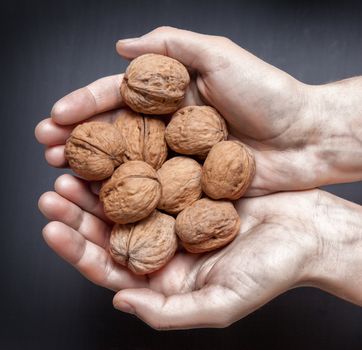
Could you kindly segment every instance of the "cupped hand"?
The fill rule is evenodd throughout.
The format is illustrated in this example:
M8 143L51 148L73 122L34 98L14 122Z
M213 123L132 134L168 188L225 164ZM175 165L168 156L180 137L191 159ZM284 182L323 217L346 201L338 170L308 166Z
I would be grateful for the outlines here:
M356 302L359 293L358 281L340 281L343 286L335 287L338 272L333 266L327 264L325 255L333 254L325 249L319 227L336 227L332 219L318 215L324 212L327 203L332 214L336 210L341 215L339 204L332 206L330 196L318 190L295 193L285 193L241 200L236 204L242 222L240 233L232 243L222 249L207 254L197 255L180 250L166 266L157 272L144 276L137 276L121 266L113 262L108 252L108 243L111 225L104 216L99 200L90 190L87 183L70 175L63 175L55 182L55 192L45 193L39 200L40 211L51 221L43 230L44 239L54 251L70 263L92 282L117 292L113 305L120 310L134 314L156 329L203 327L224 327L252 312L276 296L291 288L305 284L315 285ZM348 251L348 257L359 254L356 246ZM324 272L327 268L333 271L331 282ZM342 254L338 253L340 267L343 261ZM339 234L338 245L343 239L343 235Z
M287 193L240 200L237 205L242 222L241 232L231 244L218 251L203 255L192 255L180 250L165 268L147 276L137 276L112 261L107 251L111 224L105 217L100 203L86 182L70 175L63 175L55 182L55 192L44 193L39 202L40 209L51 222L43 230L45 241L62 257L77 268L85 277L97 284L118 292L114 299L115 308L135 314L153 327L160 329L211 326L225 326L244 316L286 290L304 284L313 285L362 305L361 284L361 212L359 207L317 190L294 193ZM248 195L253 196L278 191L309 188L319 185L313 149L319 136L308 98L309 88L286 74L260 60L225 38L208 36L170 28L160 28L139 38L119 42L116 49L124 57L130 59L147 52L166 54L179 60L189 68L192 78L185 101L186 105L207 103L216 107L226 119L232 134L250 146L256 158L257 172ZM45 156L50 165L60 167L65 166L64 145L76 123L96 119L112 122L122 111L123 103L119 91L122 74L101 79L62 98L53 107L51 117L40 122L36 129L36 138L46 146Z
M250 146L256 158L257 172L253 183L247 195L252 196L279 191L311 188L319 185L313 150L315 146L316 133L313 116L308 111L307 104L308 87L285 73L257 58L226 38L204 35L167 27L157 29L139 38L125 40L117 42L117 49L120 55L128 59L132 59L142 54L150 52L168 55L178 60L187 66L190 71L192 78L184 104L188 105L205 103L216 107L227 121L231 134ZM36 129L36 138L47 147L44 155L51 166L65 166L64 152L64 144L75 124L93 118L111 121L117 114L117 109L124 106L119 91L122 75L116 75L101 79L64 97L55 104L51 113L51 117L40 122Z

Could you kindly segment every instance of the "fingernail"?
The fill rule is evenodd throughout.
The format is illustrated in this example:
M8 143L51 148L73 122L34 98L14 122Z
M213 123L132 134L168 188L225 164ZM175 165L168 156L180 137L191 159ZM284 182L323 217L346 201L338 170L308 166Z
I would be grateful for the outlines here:
M127 44L131 42L139 40L139 38L137 37L133 38L122 39L117 42L117 44Z
M135 314L135 311L133 307L127 303L123 301L120 302L114 305L115 308L123 312L131 314Z

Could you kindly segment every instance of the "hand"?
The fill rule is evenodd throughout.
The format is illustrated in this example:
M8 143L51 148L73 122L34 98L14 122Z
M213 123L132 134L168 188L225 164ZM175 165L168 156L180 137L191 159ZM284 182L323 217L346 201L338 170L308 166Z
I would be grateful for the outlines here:
M257 170L255 178L247 195L254 196L278 191L308 189L331 183L362 180L362 122L361 95L362 79L354 79L342 82L314 87L301 83L285 73L259 59L225 38L198 34L187 31L167 27L157 29L139 38L118 41L117 49L121 56L130 59L148 52L165 54L177 59L189 67L193 77L185 101L185 105L206 103L216 107L227 120L230 132L252 148L256 158ZM117 108L124 106L119 91L122 74L101 79L64 97L54 105L50 118L43 121L37 126L36 135L39 141L47 146L45 154L47 161L54 166L62 166L66 164L63 153L64 144L75 124L83 121L90 117L111 121L117 116ZM345 116L342 123L341 114Z
M73 265L86 277L95 283L118 292L114 298L114 306L120 310L134 314L156 329L203 327L224 327L247 315L284 291L302 285L313 285L356 303L362 305L361 279L362 275L362 216L360 207L318 190L294 193L286 193L240 200L237 205L242 224L240 233L234 241L223 249L202 255L196 255L179 251L167 266L147 276L136 276L126 269L114 263L108 254L107 247L111 227L105 218L97 197L91 193L85 182L69 175L62 175L55 183L55 192L49 192L40 197L39 206L46 217L52 221L43 230L44 238L54 251Z

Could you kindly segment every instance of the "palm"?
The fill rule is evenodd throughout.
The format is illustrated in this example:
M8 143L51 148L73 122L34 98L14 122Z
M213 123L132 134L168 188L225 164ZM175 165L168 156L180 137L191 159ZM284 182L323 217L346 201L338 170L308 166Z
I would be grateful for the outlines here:
M236 203L240 213L242 221L241 232L232 243L219 250L201 255L191 254L183 251L177 253L173 259L162 269L148 276L149 288L166 295L170 295L191 292L197 290L201 290L206 286L225 289L233 292L237 295L247 293L249 288L261 294L267 293L276 288L280 288L279 292L288 286L280 282L283 280L294 281L302 259L297 253L300 242L291 245L289 227L293 227L295 235L306 228L299 213L294 213L294 217L288 218L281 212L273 207L289 199L288 196L276 195L271 199L244 199ZM279 251L284 251L283 258L280 257ZM294 193L289 197L295 197ZM266 266L269 270L266 274ZM308 194L309 198L314 195ZM253 275L249 274L252 269Z
M109 289L117 291L126 288L146 288L167 296L197 291L201 293L220 288L230 294L231 299L252 287L260 293L264 293L280 284L280 279L291 273L291 278L296 271L291 264L293 260L296 267L300 263L296 258L294 247L290 246L288 224L290 220L295 232L299 221L298 214L293 210L292 218L288 220L275 209L283 206L283 201L296 196L293 194L275 195L270 199L266 197L240 200L236 205L241 217L241 232L233 242L224 248L217 251L201 255L191 254L184 251L177 252L173 259L162 269L147 276L137 276L113 261L107 251L111 225L104 216L99 200L90 190L84 181L68 175L63 175L56 181L55 188L58 193L50 192L42 196L39 205L45 216L54 221L44 229L45 238L50 246L61 256L71 263L90 280ZM284 254L282 259L278 258L278 251L287 246L288 254ZM269 276L265 275L265 265L269 265ZM250 268L252 268L254 277L251 281ZM266 286L265 281L266 277L270 283ZM261 256L255 260L255 254ZM278 224L282 220L283 225Z
M287 102L279 101L278 106L289 106L281 111L270 101L267 105L260 103L250 108L251 101L243 100L238 96L239 92L235 87L239 84L228 77L237 76L237 70L241 69L237 64L222 70L216 70L216 73L211 73L207 75L199 75L192 80L185 102L186 105L199 104L211 104L221 113L228 123L230 138L236 138L249 146L255 155L258 169L256 176L247 194L249 196L257 196L283 190L292 190L310 187L310 177L300 177L300 168L305 165L300 163L300 147L302 142L299 138L300 130L288 124L288 117L295 117L299 108L297 102ZM273 115L278 115L278 121L270 120ZM293 99L286 94L285 99ZM304 178L307 183L302 183ZM208 63L212 66L212 60Z
M39 206L46 217L53 221L44 228L44 237L48 244L62 257L71 263L87 278L95 283L115 291L120 291L115 298L138 298L138 303L143 303L143 313L138 315L156 328L167 328L168 320L159 321L159 307L166 313L175 311L184 315L179 321L174 320L179 327L202 326L214 326L229 324L296 284L300 278L300 268L303 264L304 240L306 225L302 212L310 212L313 208L306 208L305 197L313 205L314 191L303 194L286 193L264 197L239 200L236 204L242 223L240 233L232 243L219 250L201 255L191 254L184 251L178 251L171 261L162 269L147 276L136 276L127 269L115 263L107 252L111 225L104 216L99 200L90 190L84 181L68 175L63 175L56 181L55 188L58 193L48 192L41 197ZM212 305L204 309L206 301ZM296 206L287 206L292 201Z
M228 325L251 312L281 293L304 282L304 267L311 242L309 238L313 236L312 229L306 225L303 211L314 207L315 200L318 194L315 190L300 194L284 194L274 195L268 198L246 199L239 201L237 205L242 221L241 232L231 244L215 252L198 256L179 252L165 268L149 276L148 286L144 289L132 289L119 292L115 298L116 304L125 298L139 306L134 312L145 321L156 328L166 329L170 327L175 328ZM291 201L303 208L300 212L293 207L288 210L279 210Z

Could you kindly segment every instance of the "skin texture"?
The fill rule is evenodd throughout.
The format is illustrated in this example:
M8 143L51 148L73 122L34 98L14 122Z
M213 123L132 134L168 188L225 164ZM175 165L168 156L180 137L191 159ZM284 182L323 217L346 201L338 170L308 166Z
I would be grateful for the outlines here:
M360 102L362 95L362 78L355 78L335 83L317 86L303 84L284 72L266 63L244 50L227 38L203 35L167 27L161 27L139 38L117 42L118 53L126 58L131 59L148 52L168 55L178 60L189 68L193 76L183 105L203 104L206 102L216 108L226 119L231 134L251 147L258 165L257 173L247 195L252 196L280 191L305 189L332 183L358 181L362 179L362 165L355 160L362 158L362 106ZM113 110L124 105L119 90L123 75L116 75L100 79L64 97L54 105L50 118L43 121L36 127L36 136L39 141L47 146L45 156L50 165L61 167L66 165L63 154L64 144L71 131L70 126L91 117L103 120L113 120L117 111Z
M219 251L204 255L193 255L179 251L165 268L146 277L138 277L113 262L107 252L110 227L97 198L86 183L69 175L63 175L55 182L55 191L44 194L39 201L40 210L51 221L42 231L48 245L90 280L97 284L118 292L114 299L115 307L123 311L133 313L156 329L204 327L224 327L243 317L286 290L302 285L311 285L320 288L362 306L361 284L362 280L362 216L361 207L318 190L284 193L239 200L237 207L241 220L241 232L232 243ZM279 191L302 190L326 184L362 180L362 78L356 78L320 86L309 86L298 81L247 52L226 38L203 35L166 27L157 29L141 37L117 42L117 50L121 56L131 59L148 52L169 55L187 66L193 76L183 105L211 104L225 117L231 134L249 146L255 156L257 167L254 179L247 196L256 196ZM45 157L51 166L66 166L64 155L64 144L75 124L88 119L110 121L115 119L124 105L119 92L122 74L101 79L62 98L53 107L51 117L39 123L35 132L38 141L46 146Z
M362 282L362 211L361 207L319 190L283 193L254 198L240 199L236 206L241 220L240 233L231 243L222 249L208 254L190 254L180 250L162 270L145 276L138 276L114 262L108 252L109 236L113 225L106 221L96 196L92 193L85 182L70 175L63 175L55 182L55 192L47 192L39 199L39 209L51 221L42 231L47 244L92 282L115 291L114 305L118 310L135 314L155 329L174 329L198 327L225 327L255 310L273 298L289 289L304 285L319 287L349 301L362 305L362 292L360 286Z

